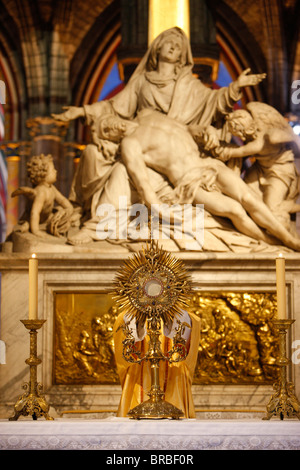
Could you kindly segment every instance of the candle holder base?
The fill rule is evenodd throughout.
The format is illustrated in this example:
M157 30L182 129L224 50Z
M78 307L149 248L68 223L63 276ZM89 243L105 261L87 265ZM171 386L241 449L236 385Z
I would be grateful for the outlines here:
M279 359L276 364L280 369L280 373L278 382L274 383L273 387L275 392L271 397L267 406L267 415L261 419L265 420L269 420L273 417L278 417L282 420L286 418L298 418L300 421L300 403L294 393L294 386L293 382L288 382L286 378L287 376L286 370L288 365L290 364L290 360L286 356L286 334L289 327L293 324L295 320L289 320L284 319L280 320L273 320L274 327L279 331L280 351Z
M30 357L25 361L30 367L30 381L22 386L25 391L18 399L14 407L14 415L8 419L11 421L16 421L21 416L32 416L33 420L37 420L39 417L43 417L47 420L54 420L49 414L49 406L42 392L42 385L37 382L37 367L42 361L37 356L37 330L40 329L46 320L31 319L27 320L20 320L30 332Z
M43 417L47 420L55 420L49 414L49 406L44 397L39 391L43 389L41 384L36 384L36 395L29 392L30 384L26 383L22 386L26 390L24 394L19 397L14 407L14 415L8 419L11 421L16 421L21 416L32 416L33 421L39 419L37 418Z
M294 394L294 383L287 383L284 389L279 382L273 386L276 392L271 398L267 406L267 414L261 419L265 420L269 420L273 417L279 417L282 421L286 418L298 418L300 421L300 404L298 400Z

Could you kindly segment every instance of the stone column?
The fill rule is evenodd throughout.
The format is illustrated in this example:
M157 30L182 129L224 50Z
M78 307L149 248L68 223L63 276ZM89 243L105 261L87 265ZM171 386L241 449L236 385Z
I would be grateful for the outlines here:
M287 59L287 54L284 30L282 6L280 2L269 0L261 0L262 24L267 46L267 63L268 67L266 80L268 85L268 103L280 112L284 114L287 110L288 86L288 69L289 65Z
M148 0L133 0L129 2L126 0L121 0L121 34L122 38L120 46L117 53L121 79L126 83L129 79L143 56L147 50L148 46Z
M29 130L29 134L32 139L31 156L35 155L44 154L46 155L51 154L53 158L54 164L57 170L57 181L56 186L65 196L68 191L69 176L66 165L64 147L64 140L68 127L68 123L57 121L50 117L38 117L27 120L27 126Z

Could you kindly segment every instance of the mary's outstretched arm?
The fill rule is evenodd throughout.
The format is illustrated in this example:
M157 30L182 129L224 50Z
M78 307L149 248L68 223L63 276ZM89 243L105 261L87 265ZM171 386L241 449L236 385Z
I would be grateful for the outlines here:
M74 120L81 117L84 117L85 113L83 107L70 106L66 106L61 108L65 110L65 111L61 113L57 114L52 113L51 116L55 119L66 122L69 121Z

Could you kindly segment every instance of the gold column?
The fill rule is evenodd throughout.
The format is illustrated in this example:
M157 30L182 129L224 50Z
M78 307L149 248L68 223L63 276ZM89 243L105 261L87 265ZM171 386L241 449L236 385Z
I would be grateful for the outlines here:
M14 407L14 415L9 418L9 421L16 421L21 416L32 416L32 420L36 420L40 417L43 417L47 420L54 420L48 413L49 411L49 406L42 392L43 387L41 383L37 382L37 366L43 362L37 355L37 332L42 327L46 320L40 319L30 319L28 320L21 320L25 327L30 332L30 357L25 361L29 366L30 375L29 382L23 384L24 393L19 397Z
M188 37L190 33L189 16L189 0L149 0L149 14L148 37L148 45L163 31L172 27L177 26L184 30Z
M7 195L6 218L6 235L10 234L13 228L18 222L18 198L12 198L11 195L19 186L19 172L20 156L16 155L6 157L7 165L7 174L8 172L7 181Z
M4 154L7 165L7 181L6 183L7 187L6 216L6 236L11 233L12 229L19 220L19 215L24 211L24 201L20 200L20 198L12 198L11 195L19 186L25 185L26 177L23 168L24 164L21 162L25 162L30 151L30 142L24 141L3 141L0 146L0 147Z

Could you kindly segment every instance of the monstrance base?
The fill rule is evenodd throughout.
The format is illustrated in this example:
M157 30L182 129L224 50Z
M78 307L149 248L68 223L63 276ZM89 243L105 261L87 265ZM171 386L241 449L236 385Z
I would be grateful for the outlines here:
M134 408L128 412L128 416L133 419L179 419L184 417L184 413L179 409L170 403L164 400L160 400L156 401L150 398L150 399L138 405Z

